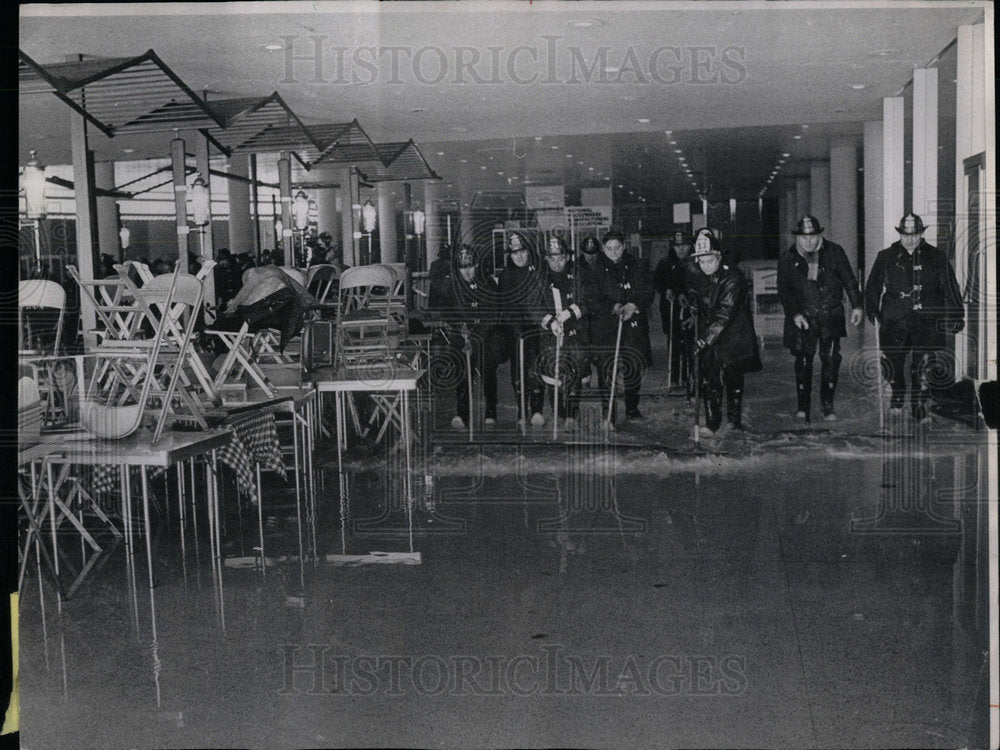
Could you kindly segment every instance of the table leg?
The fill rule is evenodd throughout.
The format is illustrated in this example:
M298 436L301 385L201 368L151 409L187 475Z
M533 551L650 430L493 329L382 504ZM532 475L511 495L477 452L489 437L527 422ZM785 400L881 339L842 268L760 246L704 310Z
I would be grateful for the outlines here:
M404 390L401 393L403 407L402 424L402 438L405 444L405 453L406 465L405 484L409 538L409 552L413 552L412 510L413 504L411 476L411 469L410 420L408 391Z
M298 417L293 403L291 414L291 422L293 438L293 448L297 521L297 531L299 552L300 584L304 590L304 553L303 542L302 511L301 503L302 499L302 482L300 482L300 447L299 430Z
M148 492L148 484L147 467L143 464L140 468L142 488L143 512L144 531L146 539L146 547L148 571L149 588L153 590L154 584L151 545Z
M260 466L260 462L255 463L256 475L257 513L258 517L259 545L261 564L262 578L266 578L266 565L264 543L264 536L261 483Z
M48 500L50 527L51 542L55 575L57 580L59 579L59 562L57 537L55 491L55 485L53 481L53 472L52 463L43 458L42 460L46 475L48 486Z

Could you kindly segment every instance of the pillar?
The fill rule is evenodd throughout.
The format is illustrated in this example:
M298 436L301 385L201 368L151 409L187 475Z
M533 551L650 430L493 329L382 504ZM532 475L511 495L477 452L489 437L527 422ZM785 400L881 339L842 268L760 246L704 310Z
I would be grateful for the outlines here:
M855 137L846 136L833 138L830 151L830 224L826 236L843 247L851 268L857 273L858 267L857 186L857 141Z
M188 272L188 238L189 232L186 175L186 164L185 141L180 138L174 138L171 142L171 151L173 186L175 203L175 223L177 239L177 249L178 255L177 266L183 274Z
M828 227L830 223L830 166L828 162L813 162L810 167L810 180L809 184L810 194L810 213L815 216L822 226Z
M393 195L393 183L387 182L378 182L376 185L380 258L381 263L399 263L399 252L397 244L396 219L395 205Z
M866 278L869 269L878 253L888 245L883 243L884 233L882 189L883 185L883 123L879 121L866 121L864 125L863 146L863 158L864 178L863 183L864 197L865 269L862 269Z
M882 150L883 172L882 177L883 217L882 246L886 248L899 238L894 228L905 211L904 202L905 160L904 147L904 97L884 97L883 102L883 146Z
M207 136L199 132L195 137L195 152L196 168L205 182L208 190L209 200L209 223L198 230L198 247L193 250L206 260L214 260L215 256L213 233L213 224L211 182L212 182L209 155L209 142ZM214 322L215 316L214 306L216 299L214 284L214 274L208 274L203 282L204 292L204 298L210 305L205 317L206 323Z
M914 69L913 100L913 156L912 160L913 194L912 210L922 217L927 228L923 236L928 243L937 244L937 234L938 132L938 70L934 68Z
M358 243L361 235L360 228L356 231L354 222L355 210L360 208L358 201L358 188L357 177L352 167L344 167L339 170L341 216L341 244L344 263L349 266L355 266L358 261Z
M317 208L317 221L319 232L327 232L335 239L340 233L340 220L338 214L340 207L338 199L338 191L335 185L338 181L338 173L336 169L319 167L311 169L311 174L319 181L329 186L318 188L313 192Z
M295 266L294 245L294 221L292 211L291 178L291 165L287 152L282 152L281 157L278 161L279 188L282 224L282 234L283 264L289 266Z
M254 229L250 208L250 183L242 180L229 179L227 183L229 210L229 249L234 254L248 252L251 256L255 256L255 246L253 233ZM229 174L239 177L249 178L250 171L249 156L245 154L236 154L231 157L230 161Z
M94 192L90 168L91 156L89 152L86 121L82 114L72 111L70 115L72 156L76 218L77 265L81 278L86 281L94 279L94 245L96 241L96 207L94 203ZM86 295L81 294L81 326L84 333L85 352L97 344L93 332L96 328L96 311Z
M98 241L99 254L109 254L118 262L123 261L120 245L118 212L116 199L111 196L95 196L97 219ZM107 190L113 190L115 186L114 162L96 162L94 166L94 179L96 188Z
M430 269L430 264L438 258L442 239L442 226L437 210L437 205L439 186L438 181L428 181L423 182L423 189L424 195L423 208L425 215L426 267Z

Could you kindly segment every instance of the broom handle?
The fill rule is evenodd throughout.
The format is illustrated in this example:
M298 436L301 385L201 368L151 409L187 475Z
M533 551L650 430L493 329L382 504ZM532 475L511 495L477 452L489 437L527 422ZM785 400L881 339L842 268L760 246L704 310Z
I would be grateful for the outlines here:
M614 403L617 378L618 363L623 322L623 318L619 317L614 354L612 376L610 386L610 391L607 422L609 426L612 422L612 411Z

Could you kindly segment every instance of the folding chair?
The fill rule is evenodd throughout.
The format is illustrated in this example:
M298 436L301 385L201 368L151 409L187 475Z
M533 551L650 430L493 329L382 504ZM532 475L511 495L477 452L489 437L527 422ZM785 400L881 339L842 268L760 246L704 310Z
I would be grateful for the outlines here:
M81 421L89 421L94 429L112 432L104 437L120 437L122 432L134 431L145 414L156 414L153 443L158 441L168 420L194 422L204 430L208 427L204 407L184 370L194 360L204 367L191 348L196 317L203 300L203 283L192 275L176 273L153 278L140 289L133 286L131 290L138 308L148 320L156 322L156 331L152 339L143 339L104 341L98 350L100 358L110 364L110 368L98 367L86 399L86 406L81 406ZM103 397L103 404L96 399L98 391Z
M389 295L385 292L392 289L394 284L394 273L385 266L374 265L353 267L344 271L340 277L337 309L335 366L342 370L375 365L384 365L391 362L391 348L389 334L393 324Z
M49 280L24 280L19 283L18 294L19 341L19 360L28 357L59 357L61 337L64 320L66 295L65 290L60 284ZM58 396L59 389L54 381L57 374L45 364L46 359L30 366L32 376L38 385L39 393L44 404L43 420L47 423L57 421L65 415L65 409Z
M339 271L337 267L331 264L320 264L312 266L308 269L306 288L313 297L318 301L321 318L325 312L334 313L336 309L336 295L338 287Z

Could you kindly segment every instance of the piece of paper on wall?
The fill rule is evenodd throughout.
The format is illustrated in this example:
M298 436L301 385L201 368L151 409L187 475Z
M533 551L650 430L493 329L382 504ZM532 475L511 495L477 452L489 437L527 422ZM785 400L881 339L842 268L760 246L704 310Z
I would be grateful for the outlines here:
M686 202L681 203L673 203L673 223L678 224L683 224L691 221L690 204Z

